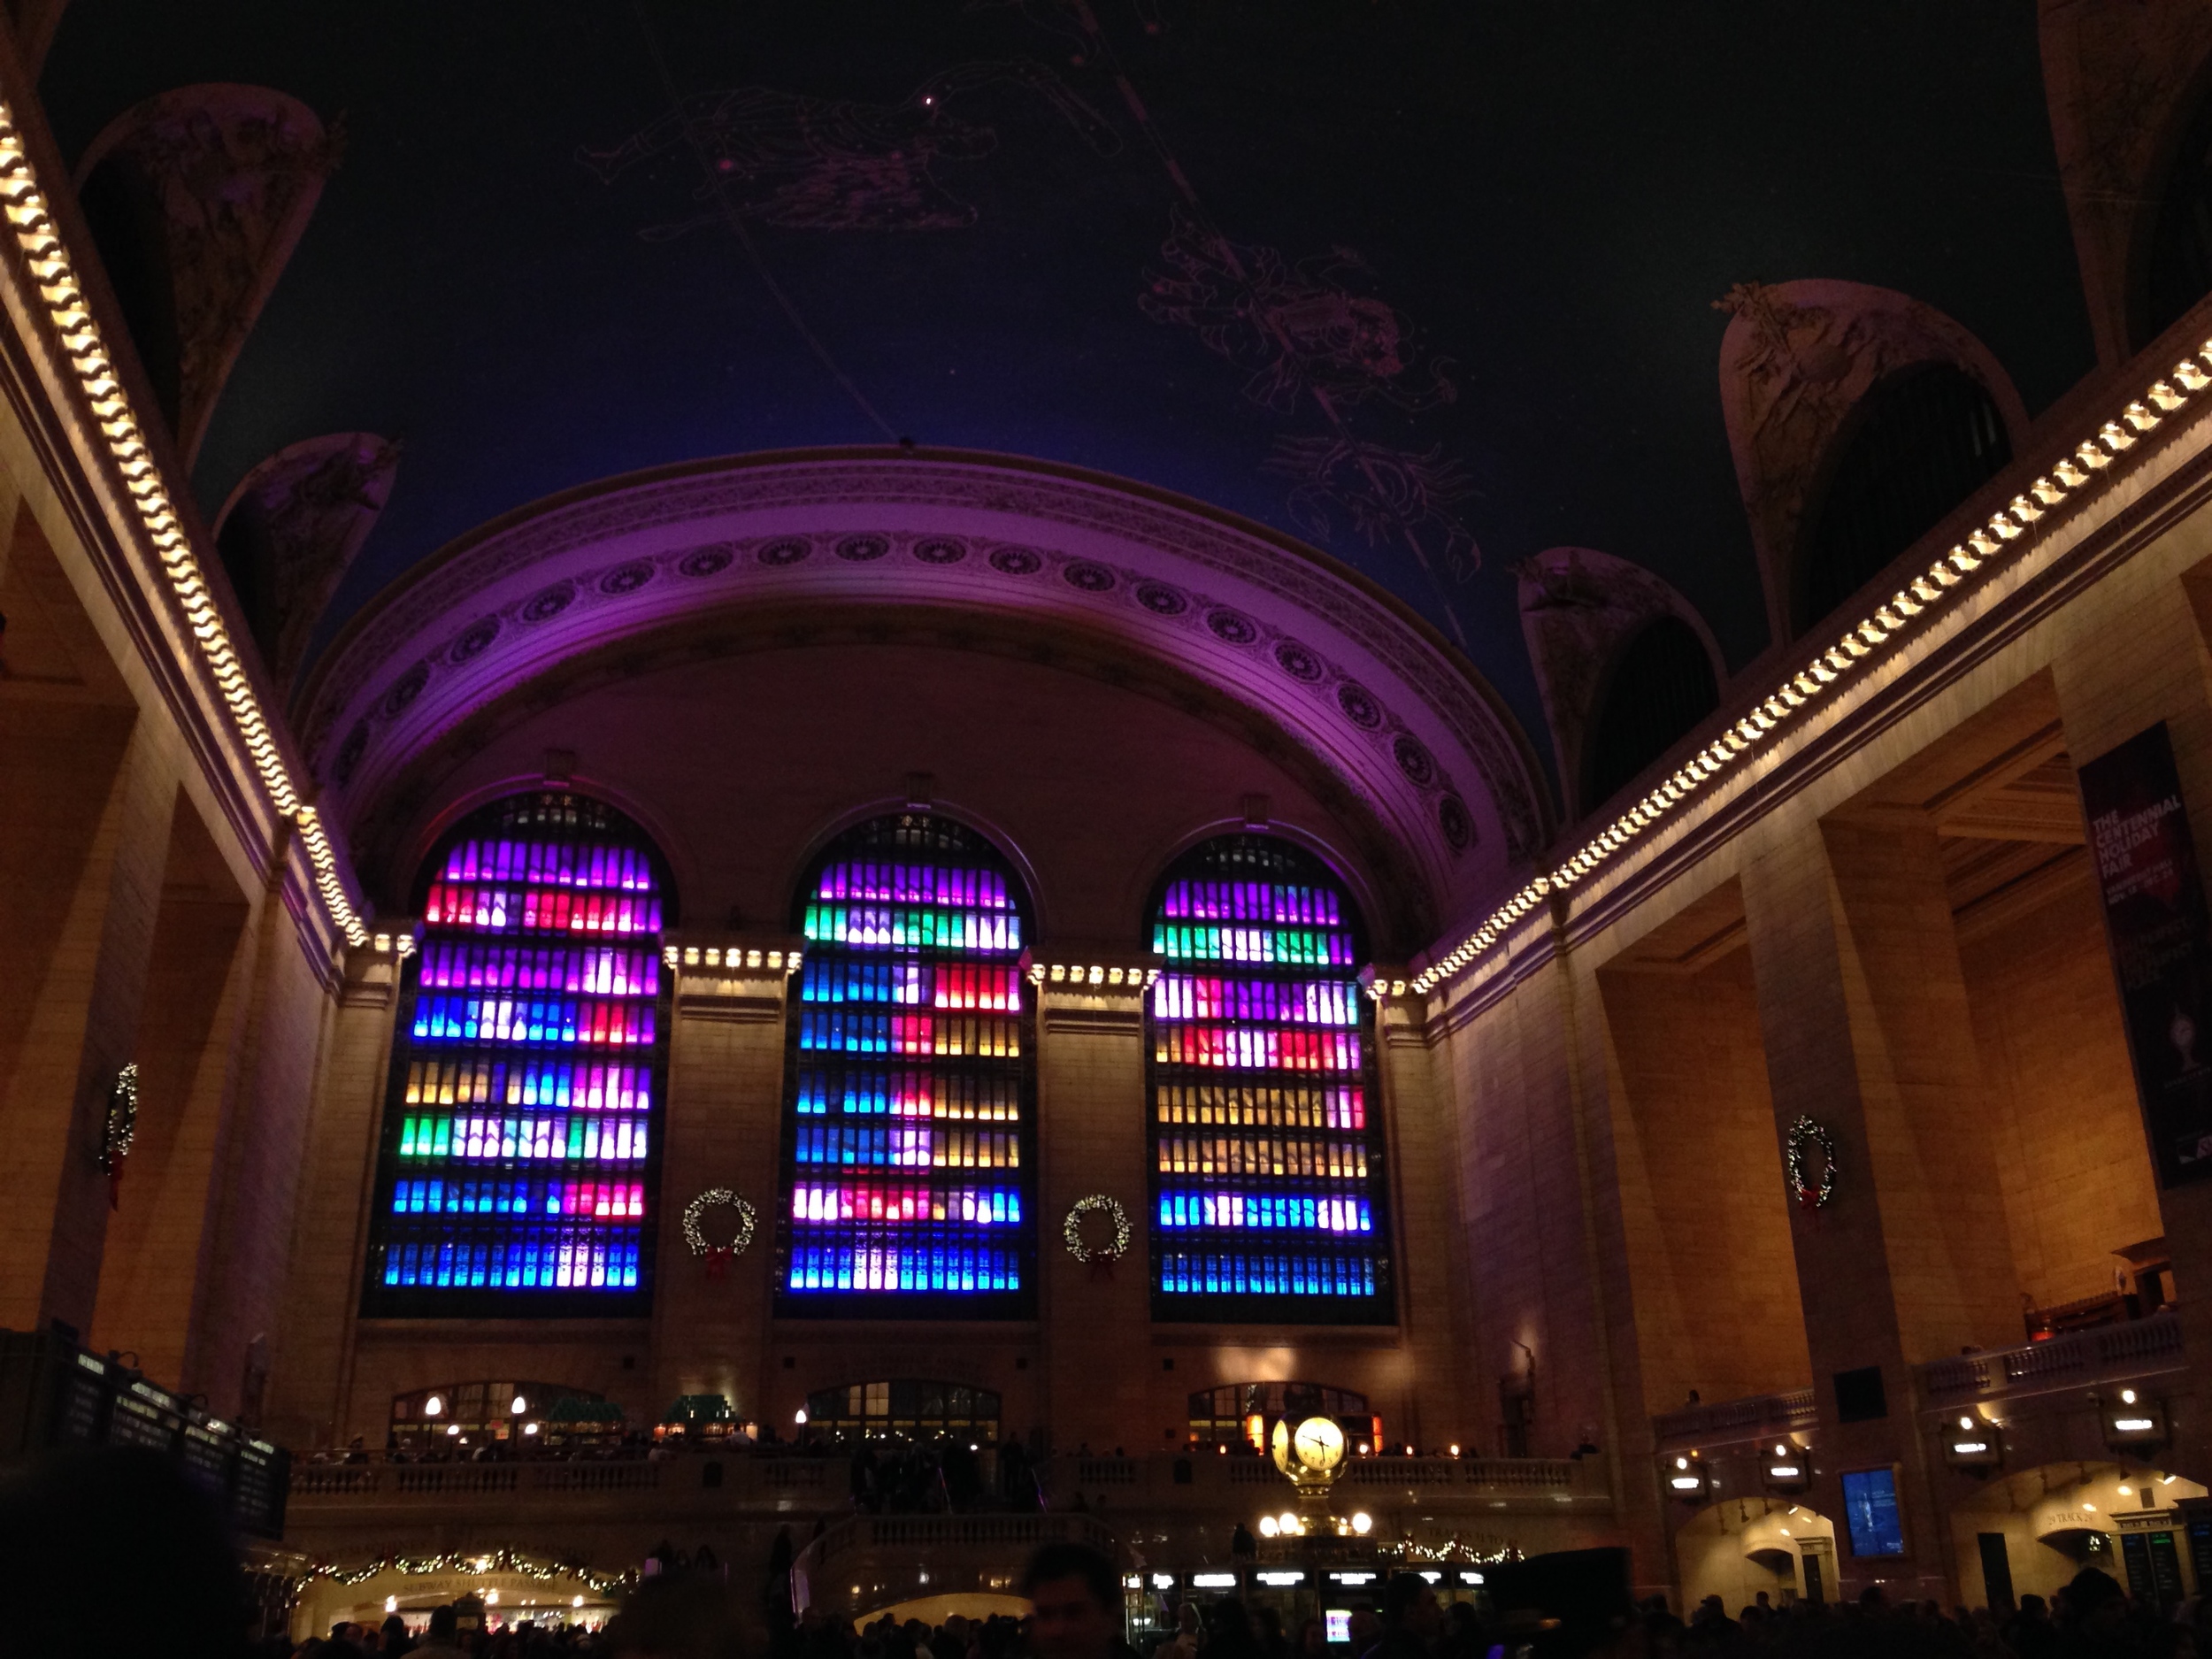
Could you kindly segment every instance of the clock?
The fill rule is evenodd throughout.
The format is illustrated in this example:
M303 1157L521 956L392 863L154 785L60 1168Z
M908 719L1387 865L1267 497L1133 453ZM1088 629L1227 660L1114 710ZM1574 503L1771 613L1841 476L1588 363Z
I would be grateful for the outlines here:
M1346 1443L1342 1429L1331 1418L1315 1416L1293 1425L1287 1418L1277 1424L1272 1438L1273 1460L1280 1471L1294 1479L1302 1475L1325 1475L1333 1471L1345 1455Z

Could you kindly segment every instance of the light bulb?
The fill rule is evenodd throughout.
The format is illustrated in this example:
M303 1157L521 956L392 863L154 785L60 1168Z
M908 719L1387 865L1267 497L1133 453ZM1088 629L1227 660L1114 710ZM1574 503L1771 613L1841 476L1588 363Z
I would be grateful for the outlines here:
M2130 1405L2136 1403L2137 1398L2136 1392L2131 1388L2121 1390L2121 1398L2124 1403Z
M572 1598L572 1606L579 1609L583 1606L585 1599L583 1595L578 1594Z
M444 1408L444 1402L441 1394L432 1394L425 1401L423 1409L426 1417L434 1417L442 1414Z
M1455 1443L1449 1446L1448 1450L1450 1455L1455 1458L1461 1456L1461 1448L1458 1444Z
M520 1416L526 1411L528 1402L524 1395L517 1394L511 1402L511 1415Z
M1280 1528L1278 1520L1272 1515L1261 1517L1257 1525L1262 1537L1273 1538L1279 1535Z
M397 1611L397 1599L396 1595L388 1595L384 1604L385 1611L388 1614Z
M1686 1456L1678 1456L1676 1460L1676 1467L1679 1470L1686 1471L1689 1466L1689 1459Z
M1360 1535L1364 1536L1371 1531L1372 1525L1371 1516L1365 1512L1356 1512L1351 1518L1352 1531Z
M1973 1426L1973 1420L1970 1416L1962 1415L1959 1419L1959 1427L1962 1430L1970 1430Z
M1301 1531L1299 1518L1295 1513L1287 1511L1279 1517L1279 1528L1281 1534L1293 1536L1298 1535Z
M808 1421L808 1414L804 1409L799 1409L795 1415L795 1421L796 1425L803 1426Z

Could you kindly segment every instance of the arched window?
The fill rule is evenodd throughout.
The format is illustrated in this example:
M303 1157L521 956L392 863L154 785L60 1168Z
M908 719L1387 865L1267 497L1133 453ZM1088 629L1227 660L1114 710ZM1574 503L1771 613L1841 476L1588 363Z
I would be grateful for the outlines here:
M1034 1133L1033 1028L1018 964L1028 933L1028 896L1009 862L977 833L945 818L910 813L874 818L836 838L803 883L793 920L809 941L796 992L789 1001L778 1268L779 1311L788 1314L1029 1317L1034 1309Z
M1206 841L1171 866L1152 910L1152 949L1168 963L1151 989L1147 1025L1152 1179L1153 1305L1159 1319L1388 1324L1394 1317L1382 1128L1374 1081L1371 1008L1356 980L1361 929L1348 893L1318 859L1280 840L1242 833Z
M994 1391L957 1383L913 1379L895 1379L813 1391L807 1398L807 1437L849 1440L878 1439L996 1440L1001 1432L1002 1397Z
M1329 1417L1344 1430L1349 1445L1366 1451L1381 1443L1381 1419L1371 1413L1364 1394L1292 1380L1225 1385L1188 1395L1189 1439L1192 1443L1244 1447L1257 1452L1268 1451L1274 1425L1286 1417L1294 1424L1314 1416Z
M533 793L501 801L474 814L445 837L425 864L418 896L425 934L406 973L388 1086L364 1313L371 1316L637 1314L649 1303L665 1033L659 939L670 889L655 849L637 826L603 803L566 793Z
M2008 434L1989 391L1961 370L1947 364L1924 364L1904 371L1870 391L1808 527L1797 586L1795 616L1801 634L1817 625L2011 459Z
M431 1385L392 1397L388 1448L411 1454L472 1455L490 1441L557 1447L618 1441L624 1426L621 1409L595 1391L540 1381L472 1381Z
M1615 663L1587 744L1582 808L1586 812L1595 809L1718 706L1718 691L1710 659L1700 637L1680 618L1668 615L1653 620L1632 637Z
M2175 157L2153 226L2139 301L2134 345L2139 351L2212 290L2212 97L2208 97L2197 111Z

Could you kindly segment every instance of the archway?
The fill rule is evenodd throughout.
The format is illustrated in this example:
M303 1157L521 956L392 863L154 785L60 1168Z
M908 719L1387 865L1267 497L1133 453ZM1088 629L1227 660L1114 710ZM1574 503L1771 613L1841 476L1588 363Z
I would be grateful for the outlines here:
M2046 1464L1995 1480L1953 1509L1951 1519L1962 1594L1969 1604L1992 1607L2031 1594L2049 1598L2085 1566L2107 1571L2136 1597L2168 1604L2204 1589L2193 1571L2181 1500L2207 1496L2207 1487L2162 1467L2095 1460Z
M1717 1596L1732 1618L1764 1594L1770 1606L1778 1608L1799 1599L1832 1600L1836 1594L1834 1523L1809 1508L1779 1496L1721 1500L1694 1513L1678 1531L1674 1540L1685 1610L1693 1609L1708 1596Z

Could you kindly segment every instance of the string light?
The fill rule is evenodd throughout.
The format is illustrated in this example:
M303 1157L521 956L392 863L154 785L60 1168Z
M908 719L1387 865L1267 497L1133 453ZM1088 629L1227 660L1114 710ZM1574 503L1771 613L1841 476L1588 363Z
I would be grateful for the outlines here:
M1636 837L1676 813L1698 790L1802 715L1844 678L1897 642L1922 614L1955 599L1966 578L2008 551L2033 524L2062 504L2080 505L2104 482L2112 463L2170 414L2212 386L2212 341L2207 342L2078 445L2076 449L1889 600L1785 680L1782 689L1759 705L1767 720L1740 721L1550 872L1533 878L1453 949L1409 981L1414 994L1425 996L1463 971L1541 902L1584 880Z
M542 1583L564 1577L586 1585L594 1592L604 1596L635 1581L634 1572L603 1572L579 1563L526 1555L504 1548L492 1551L450 1552L424 1556L388 1555L353 1568L342 1568L326 1562L316 1563L291 1580L301 1588L320 1578L345 1586L358 1585L385 1571L413 1576L445 1573L488 1574L495 1572L522 1577Z
M11 108L0 101L0 208L15 236L68 364L73 369L146 536L244 749L278 814L293 824L308 859L314 884L333 925L355 949L366 945L370 936L345 887L335 853L314 809L303 803L167 493L35 177Z

